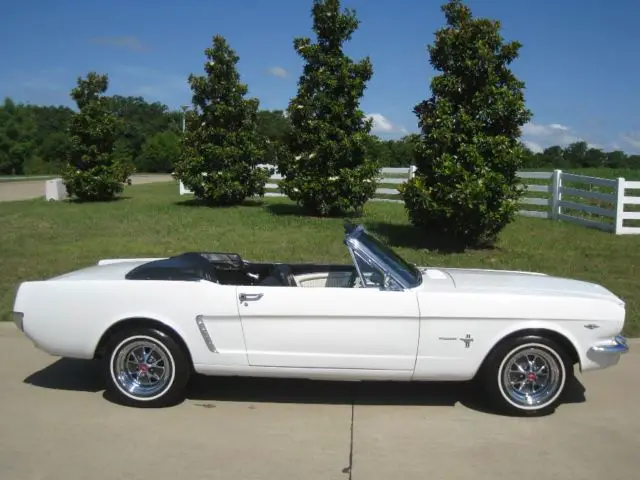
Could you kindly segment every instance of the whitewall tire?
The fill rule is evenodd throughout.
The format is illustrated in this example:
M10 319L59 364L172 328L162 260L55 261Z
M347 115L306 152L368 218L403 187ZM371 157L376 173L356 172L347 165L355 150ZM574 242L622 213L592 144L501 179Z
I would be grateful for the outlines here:
M519 415L543 415L553 412L561 401L569 379L573 374L572 363L561 347L553 340L540 336L529 335L506 340L497 347L487 358L480 379L486 389L493 407L504 413Z
M179 402L183 397L190 375L190 370L187 357L178 344L167 334L157 329L136 327L118 332L109 340L104 361L107 392L120 404L142 407L158 407L172 405Z

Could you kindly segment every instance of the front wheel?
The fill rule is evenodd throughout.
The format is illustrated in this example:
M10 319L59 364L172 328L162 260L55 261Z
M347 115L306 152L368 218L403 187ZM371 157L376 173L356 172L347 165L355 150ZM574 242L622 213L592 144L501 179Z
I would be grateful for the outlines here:
M487 359L483 371L482 380L493 404L497 409L506 413L520 415L541 415L553 412L560 402L566 386L568 377L573 374L572 365L566 354L560 346L548 338L537 336L525 336L506 341L497 347Z
M126 405L142 407L159 407L175 404L181 399L190 375L190 371L187 357L178 344L167 334L159 330L151 328L134 328L119 332L110 340L105 357L105 375L107 383L107 390L118 402Z

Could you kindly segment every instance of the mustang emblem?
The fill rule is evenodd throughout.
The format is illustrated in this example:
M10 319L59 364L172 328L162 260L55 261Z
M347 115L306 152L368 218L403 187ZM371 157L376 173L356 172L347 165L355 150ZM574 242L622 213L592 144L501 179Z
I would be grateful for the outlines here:
M460 340L465 343L465 348L469 348L472 341L473 343L474 339L475 338L472 338L470 334L466 334L466 336L457 338L458 337L439 337L440 340L449 341L455 341L456 339Z
M465 343L465 348L469 348L472 341L473 342L474 340L469 333L464 337L462 337L458 339Z

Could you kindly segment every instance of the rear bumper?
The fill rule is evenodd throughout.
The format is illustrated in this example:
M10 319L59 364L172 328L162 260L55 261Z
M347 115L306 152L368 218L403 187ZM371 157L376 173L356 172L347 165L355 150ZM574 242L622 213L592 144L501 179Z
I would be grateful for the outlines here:
M24 332L24 327L23 323L24 319L24 314L21 312L13 311L11 315L12 315L12 320L15 325L18 329L19 331Z
M588 364L583 366L583 370L592 370L605 368L616 365L619 361L621 356L629 351L629 347L626 338L620 335L618 335L608 341L597 343L588 349L587 354Z

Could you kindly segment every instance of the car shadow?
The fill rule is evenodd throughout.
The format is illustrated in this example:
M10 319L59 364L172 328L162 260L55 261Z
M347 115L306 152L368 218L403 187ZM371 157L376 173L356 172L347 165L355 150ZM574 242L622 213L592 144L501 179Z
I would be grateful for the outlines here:
M489 409L482 393L470 382L392 382L380 381L352 382L244 377L221 377L194 375L187 388L185 399L194 402L196 406L208 408L215 407L215 402L236 402L249 404L255 408L256 404L267 403L387 406L433 406L452 407L459 403L469 409L488 414L497 414ZM24 383L47 389L91 392L96 393L106 388L99 362L62 358L25 378ZM576 377L567 387L563 404L585 403L585 388ZM113 401L106 392L103 398Z
M430 234L429 232L409 224L401 224L385 222L366 221L366 229L392 247L415 249L424 249L436 252L442 254L447 254L462 253L468 250L483 251L493 251L499 249L494 245L490 245L478 247L466 245L436 234Z
M453 407L458 403L472 410L489 414L496 414L485 402L484 393L471 382L416 382L378 381L352 382L240 377L208 377L199 375L192 379L186 396L189 400L198 402L205 407L212 402L219 401L239 402L253 404L268 403L322 404L366 406L430 406ZM567 387L563 403L568 404L581 403L586 401L584 385L575 378Z
M60 358L51 364L40 370L33 373L24 379L23 383L42 388L48 389L90 392L94 393L103 389L105 387L100 365L97 361Z

